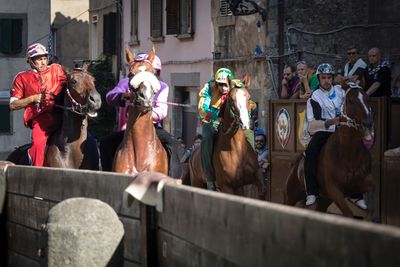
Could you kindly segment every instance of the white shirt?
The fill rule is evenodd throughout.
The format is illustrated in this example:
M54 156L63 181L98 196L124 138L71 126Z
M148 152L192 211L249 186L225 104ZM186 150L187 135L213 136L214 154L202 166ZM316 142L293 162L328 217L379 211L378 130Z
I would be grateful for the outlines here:
M307 100L307 119L309 123L316 120L323 121L335 118L337 114L343 112L343 104L345 96L345 92L340 85L334 85L328 92L320 87L312 93L311 97ZM333 132L335 131L335 125L331 125L327 130L325 127L320 127L318 130L322 131Z

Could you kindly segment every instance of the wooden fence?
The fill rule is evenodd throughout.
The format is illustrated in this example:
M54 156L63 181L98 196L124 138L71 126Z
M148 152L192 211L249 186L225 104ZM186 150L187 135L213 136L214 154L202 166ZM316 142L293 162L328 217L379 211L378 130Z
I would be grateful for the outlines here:
M62 200L73 197L87 197L99 199L110 205L118 215L124 226L125 231L124 244L124 266L329 266L400 266L400 229L393 227L352 220L338 216L319 213L262 201L233 196L180 185L166 184L162 192L163 211L157 214L136 201L128 208L123 206L122 198L124 189L130 184L133 177L103 172L38 168L19 166L9 166L0 171L0 186L5 183L6 200L2 217L6 220L0 231L8 238L5 247L2 239L3 249L7 249L8 264L1 258L1 266L41 266L42 260L37 251L43 247L40 241L40 226L45 223L49 209Z

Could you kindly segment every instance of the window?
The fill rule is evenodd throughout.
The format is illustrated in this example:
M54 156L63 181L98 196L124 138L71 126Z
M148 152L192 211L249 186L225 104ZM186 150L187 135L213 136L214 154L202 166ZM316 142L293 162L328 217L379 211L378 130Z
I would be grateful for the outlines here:
M151 0L151 36L153 40L153 41L158 39L161 38L161 40L163 35L162 26L163 26L162 21L162 15L163 11L162 6L162 0Z
M116 43L117 39L116 32L117 32L116 27L116 13L111 13L105 14L103 17L104 21L103 30L103 51L104 55L116 55L116 47L117 49Z
M9 107L8 102L0 102L0 122L1 120L0 127L0 134L9 133L11 133L11 126L10 111Z
M11 55L18 56L25 56L25 53L24 49L26 46L27 39L26 35L27 22L27 18L26 14L10 14L0 13L0 55L7 56Z
M194 33L193 26L193 5L192 0L167 0L167 9L166 7L167 15L167 34L186 35L191 35Z
M220 16L222 17L226 16L230 16L232 15L232 11L230 10L229 5L227 2L227 0L220 0Z
M131 0L131 25L130 34L131 38L130 43L132 45L139 45L138 26L138 0Z

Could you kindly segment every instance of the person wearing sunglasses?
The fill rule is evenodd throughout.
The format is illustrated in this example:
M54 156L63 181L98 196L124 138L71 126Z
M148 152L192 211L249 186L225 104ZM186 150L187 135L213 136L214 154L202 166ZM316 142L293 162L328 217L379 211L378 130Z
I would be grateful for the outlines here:
M353 46L352 46L347 49L347 60L348 60L344 67L342 75L338 75L335 79L335 83L340 81L340 79L344 79L346 83L347 82L354 82L358 84L360 84L363 78L363 74L367 66L367 64L362 60L357 47Z
M255 133L255 149L257 153L258 157L259 168L260 168L265 172L268 166L268 154L267 139L266 135L262 129L258 129Z

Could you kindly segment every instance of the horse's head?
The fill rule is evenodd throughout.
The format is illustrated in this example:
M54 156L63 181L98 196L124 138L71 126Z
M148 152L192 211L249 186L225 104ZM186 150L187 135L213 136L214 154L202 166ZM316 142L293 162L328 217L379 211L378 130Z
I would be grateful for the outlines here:
M127 48L125 48L126 56L128 62L130 66L129 71L129 86L132 93L134 94L135 106L147 110L151 109L153 105L153 99L155 95L160 89L160 84L158 78L154 75L155 71L152 65L153 61L155 57L155 51L154 46L148 55L136 56Z
M344 115L352 127L353 126L362 131L364 135L364 139L368 139L372 138L373 132L373 112L371 108L368 103L368 97L364 90L358 84L354 83L348 83L344 88L346 91L345 101L344 105L343 110Z
M97 112L100 108L102 103L100 94L98 92L95 87L94 81L94 77L87 71L87 66L86 64L81 68L74 68L72 72L67 75L67 84L66 93L69 100L71 106L69 108L71 111L81 115L87 115L91 117L97 116ZM66 105L66 103L63 104Z
M244 81L236 80L232 80L231 85L232 83L233 87L230 92L229 95L230 111L234 116L241 126L243 130L250 129L250 119L249 115L250 107L249 101L250 99L250 95L245 85L249 83L245 79Z

